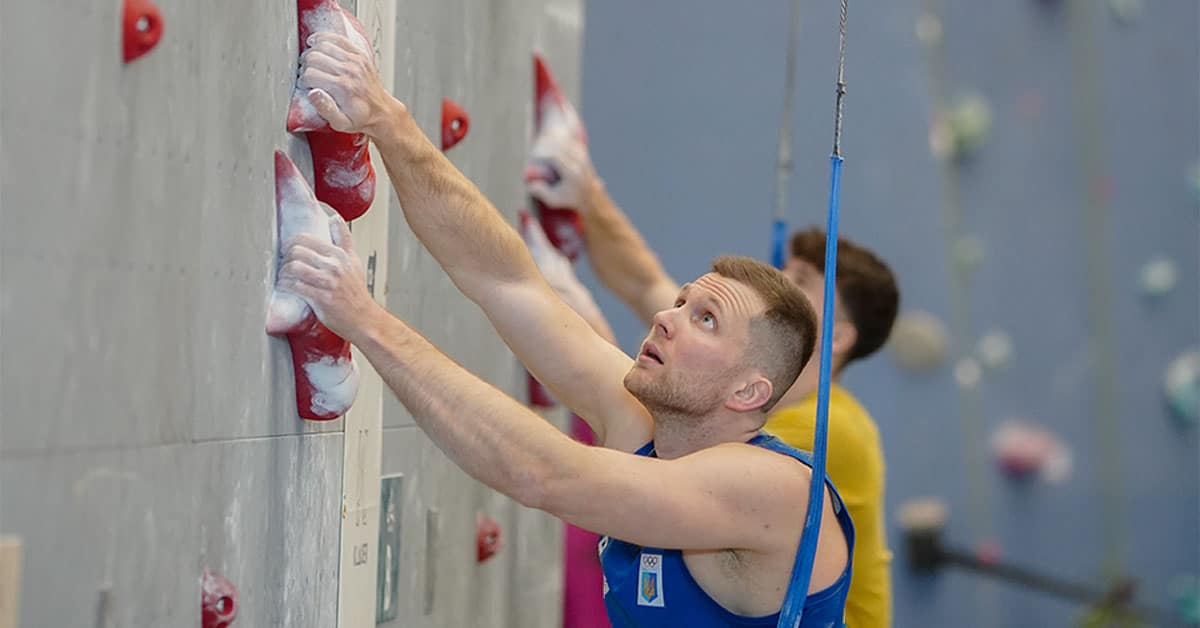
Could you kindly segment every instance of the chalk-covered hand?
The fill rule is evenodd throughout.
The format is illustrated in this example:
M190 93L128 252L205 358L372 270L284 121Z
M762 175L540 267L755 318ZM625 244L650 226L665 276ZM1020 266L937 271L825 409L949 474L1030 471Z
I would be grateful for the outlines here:
M278 275L277 288L296 294L308 303L320 321L334 333L353 342L354 332L362 326L379 306L367 291L365 269L354 251L350 231L345 221L335 212L331 212L330 219L332 245L306 234L299 235L285 245L285 255Z
M387 121L395 116L397 109L403 111L405 106L387 92L380 81L372 60L356 47L350 39L337 33L322 32L310 35L309 42L311 47L301 55L298 87L308 90L308 99L317 111L336 132L363 133L376 137Z
M567 124L548 125L535 139L526 168L525 177L527 192L550 207L571 208L582 211L586 209L587 192L597 181L597 175L592 163L587 145L582 136Z

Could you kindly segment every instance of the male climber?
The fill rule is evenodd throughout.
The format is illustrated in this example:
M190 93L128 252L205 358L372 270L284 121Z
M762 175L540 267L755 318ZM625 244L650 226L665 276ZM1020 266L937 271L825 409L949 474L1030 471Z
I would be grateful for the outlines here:
M327 327L358 346L431 439L469 475L521 502L600 534L610 620L617 626L775 626L787 591L805 516L811 474L806 455L759 431L767 415L812 355L816 317L801 291L777 270L745 258L717 258L711 271L681 289L672 307L658 313L635 361L598 335L546 284L517 232L422 133L404 105L384 90L370 64L340 35L318 34L301 59L300 86L310 89L309 100L336 131L366 133L377 145L410 226L462 292L480 306L521 361L561 401L589 423L603 447L589 447L573 441L518 402L461 368L371 299L345 223L332 216L333 246L302 235L287 246L277 285L304 298ZM802 626L842 626L854 529L832 486L828 484L812 576Z
M890 560L884 525L885 460L877 425L863 405L837 381L847 367L874 354L886 341L898 312L899 293L892 269L868 248L843 237L839 237L831 359L833 381L829 400L827 455L829 476L838 488L856 526L853 575L847 601L846 622L856 628L888 628L891 624ZM599 280L643 320L650 323L655 313L673 303L680 286L668 275L652 250L608 193L591 160L583 135L564 124L541 131L530 151L532 171L544 174L527 179L528 192L549 206L577 208L581 216L587 256ZM813 448L819 369L813 360L779 401L764 429L803 451ZM815 308L819 328L824 299L825 231L810 227L793 233L784 272L806 295Z

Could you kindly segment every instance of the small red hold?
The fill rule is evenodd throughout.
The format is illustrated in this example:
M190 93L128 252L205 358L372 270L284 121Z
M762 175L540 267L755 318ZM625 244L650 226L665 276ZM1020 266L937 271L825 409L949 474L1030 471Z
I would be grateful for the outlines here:
M562 208L550 207L535 198L531 202L551 244L570 260L574 261L585 249L585 242L583 238L583 224L579 212L573 208Z
M234 622L237 613L238 599L237 589L225 578L206 569L203 574L201 581L201 598L202 628L225 628Z
M455 102L447 98L443 98L442 102L441 123L441 147L444 152L464 139L469 129L469 118L465 110Z
M552 408L556 406L556 402L543 385L531 374L527 374L528 384L528 399L531 406L539 408Z
M980 563L987 565L994 565L999 563L1002 557L1002 549L998 541L994 539L988 539L980 543L976 551L976 557Z
M492 518L481 513L477 513L477 562L482 563L491 558L502 549L502 532L499 524Z
M161 39L163 27L162 15L156 5L150 0L125 0L123 10L123 61L128 63L148 53Z
M534 53L534 78L535 132L540 131L548 124L568 123L573 131L586 143L586 130L578 120L578 116L573 107L558 85L541 54Z
M1007 420L997 427L991 438L991 444L995 461L1003 472L1013 478L1027 478L1039 473L1045 473L1049 470L1053 471L1053 462L1063 457L1064 449L1052 434L1042 427L1020 420Z

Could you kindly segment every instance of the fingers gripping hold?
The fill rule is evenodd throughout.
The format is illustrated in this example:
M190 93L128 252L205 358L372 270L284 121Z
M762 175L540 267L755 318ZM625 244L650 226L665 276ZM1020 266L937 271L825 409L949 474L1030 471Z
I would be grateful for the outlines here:
M309 101L320 115L335 129L344 128L348 128L353 124L350 119L338 106L335 100L329 93L322 89L313 89L308 92L307 97Z
M317 267L302 259L290 259L280 268L278 285L303 297L311 297L314 289L324 289L329 287L330 283L329 277ZM310 305L317 305L312 303L310 298Z
M348 225L344 219L334 211L330 216L330 232L332 243L343 251L349 254L353 254L353 246L352 235Z
M359 55L361 46L357 44L348 37L332 31L319 31L310 35L305 42L312 48L317 48L327 52L332 55L340 54L342 59L348 59L355 58Z

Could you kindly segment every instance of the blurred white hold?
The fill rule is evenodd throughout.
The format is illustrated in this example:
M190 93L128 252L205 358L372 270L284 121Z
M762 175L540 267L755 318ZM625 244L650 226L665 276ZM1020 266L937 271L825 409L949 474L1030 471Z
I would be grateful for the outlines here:
M929 13L924 13L918 19L916 27L916 33L919 41L927 45L931 45L939 42L942 37L942 28L941 23L937 16Z
M949 515L949 510L944 500L934 497L919 497L908 500L901 505L897 512L896 518L902 529L911 531L916 530L934 530L942 528L945 524Z
M1009 336L1005 332L997 330L985 335L978 343L977 352L979 359L983 365L989 368L997 368L1005 366L1010 362L1012 354L1012 344Z
M982 370L978 361L971 357L967 357L959 360L954 369L954 378L959 387L965 389L973 389L979 385L982 375Z
M1146 296L1156 297L1166 295L1175 287L1178 277L1176 265L1169 259L1160 257L1152 260L1144 265L1141 271L1140 280L1141 289Z
M1060 484L1066 481L1073 467L1073 458L1069 449L1064 446L1060 446L1045 462L1042 469L1042 478L1046 481L1053 484Z
M948 351L948 334L942 322L934 315L924 311L909 311L899 317L890 336L889 344L893 357L899 366L907 370L921 372L930 372L940 367L946 359Z
M1186 425L1196 425L1200 420L1200 351L1192 349L1183 353L1169 364L1164 374L1164 392L1170 407L1176 418Z

